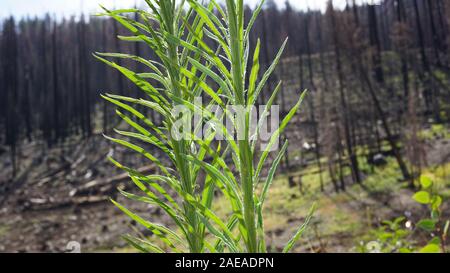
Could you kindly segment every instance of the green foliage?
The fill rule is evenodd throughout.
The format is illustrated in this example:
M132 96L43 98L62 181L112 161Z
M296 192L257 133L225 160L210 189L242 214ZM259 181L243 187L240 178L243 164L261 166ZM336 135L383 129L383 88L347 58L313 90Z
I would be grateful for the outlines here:
M448 129L445 125L441 124L432 124L430 129L423 130L419 133L419 137L423 140L431 140L437 138L443 138L447 139L450 138L450 133Z
M423 189L429 189L432 185L433 183L430 177L426 176L425 177L424 175L420 177L420 183Z
M106 94L102 96L123 111L116 113L137 132L116 131L119 135L150 145L162 151L175 168L168 167L147 149L129 141L106 137L115 143L137 152L158 167L160 175L144 175L111 159L114 164L128 173L132 181L146 196L140 196L125 192L120 192L128 198L160 207L175 222L176 230L150 222L133 213L117 202L112 202L131 218L147 228L158 237L164 249L142 238L124 237L131 245L144 252L162 252L168 249L172 252L267 252L265 239L263 209L267 194L281 159L287 148L287 141L270 167L268 178L260 177L271 149L301 105L305 92L299 98L297 103L283 119L280 126L271 137L265 150L259 155L255 147L261 123L260 119L256 131L252 132L250 112L246 112L244 121L234 123L235 128L243 124L244 139L235 141L227 129L217 123L218 118L210 112L213 104L243 106L247 109L251 109L279 61L286 45L286 40L271 65L258 80L260 43L256 46L252 65L248 70L249 34L265 0L260 2L247 27L244 26L244 0L226 0L226 11L213 0L206 6L194 0L186 0L177 5L175 0L159 1L146 0L151 13L137 9L110 11L106 9L104 14L113 18L130 32L132 36L118 36L123 41L144 43L154 51L159 60L146 60L142 57L116 53L96 53L96 58L119 71L146 94L146 100ZM171 111L180 104L191 110L202 111L205 115L203 122L214 122L218 127L209 129L203 140L198 138L176 139L171 134L176 118ZM220 191L227 200L233 212L226 220L220 219L211 208L216 190ZM111 57L133 60L145 65L150 73L137 73L106 59ZM132 105L139 105L153 109L164 117L163 127L158 127ZM313 214L312 208L305 221L285 247L283 251L288 253L303 233ZM208 105L196 105L193 99L198 96L210 99ZM225 142L214 142L214 136L220 131L225 134ZM142 23L129 18L129 13L139 14ZM280 83L268 102L269 108L278 93ZM212 49L206 41L215 41L219 47ZM177 195L173 197L166 192L166 186ZM233 165L226 162L225 157L232 157ZM156 88L148 79L157 82L161 87ZM184 4L189 4L189 9L185 11ZM231 169L236 166L237 176ZM251 70L250 77L245 73ZM216 11L222 18L216 17Z
M383 221L380 227L370 232L370 236L375 239L368 242L363 242L358 248L360 252L371 252L392 253L396 252L407 253L412 251L413 249L411 242L408 239L408 237L412 232L404 227L406 221L405 217L399 217L391 221Z
M400 217L392 221L384 221L382 226L375 230L371 231L371 235L375 240L368 243L363 243L359 246L359 250L364 252L373 250L374 242L377 251L390 253L393 252L399 252L404 253L413 251L423 253L433 253L446 252L445 248L448 235L448 230L450 221L442 219L442 212L441 210L443 199L438 193L431 177L423 175L418 179L422 188L412 196L413 200L422 205L426 205L430 213L430 217L421 219L415 224L415 230L406 229L402 227L405 221L405 217ZM428 236L433 238L424 246L418 246L414 239L419 233L424 233ZM411 226L410 221L407 226Z
M364 184L370 194L375 195L383 195L388 196L394 192L400 189L401 185L397 182L402 179L402 175L399 169L397 162L393 158L389 158L388 163L384 166L375 169L373 174L372 174L365 179Z
M436 243L431 243L420 249L420 253L440 253L441 250L439 245Z
M428 219L423 219L419 221L416 226L426 231L431 232L435 229L436 223L434 220Z
M413 199L417 202L423 204L427 204L429 203L431 198L429 193L425 191L419 191L413 195Z
M428 253L441 252L445 252L445 245L447 237L447 231L445 231L445 227L448 226L449 221L444 222L441 218L442 212L441 214L442 197L438 194L436 190L433 186L433 182L430 176L421 175L420 180L419 179L422 189L413 195L413 199L417 202L421 204L427 205L430 211L430 218L422 219L415 226L435 237L424 247L418 251ZM443 224L446 226L442 226Z
M446 138L450 137L450 135L446 127L442 124L433 124L431 127L431 132L432 132L434 136L439 137Z

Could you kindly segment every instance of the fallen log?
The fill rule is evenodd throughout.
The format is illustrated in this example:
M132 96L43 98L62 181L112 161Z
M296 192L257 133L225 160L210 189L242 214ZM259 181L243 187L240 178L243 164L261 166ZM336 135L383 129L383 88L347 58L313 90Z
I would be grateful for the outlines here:
M130 179L128 173L124 173L119 175L109 178L102 180L95 179L87 183L82 186L72 190L69 194L69 196L76 196L93 194L106 193L110 192L116 189L117 185ZM155 165L147 166L138 169L137 171L143 174L150 172L155 170Z
M83 206L92 205L104 202L109 201L109 197L102 195L100 196L88 196L72 198L64 201L57 202L46 199L41 199L37 198L31 199L24 205L24 210L40 211L49 210L62 209L66 208L71 207Z

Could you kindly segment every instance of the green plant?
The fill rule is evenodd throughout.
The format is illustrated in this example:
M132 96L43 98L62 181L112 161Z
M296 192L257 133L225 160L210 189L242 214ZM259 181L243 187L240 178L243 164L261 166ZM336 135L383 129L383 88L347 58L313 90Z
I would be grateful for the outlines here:
M137 196L130 193L122 192L128 198L157 205L163 209L174 221L183 235L184 240L176 233L160 225L156 225L141 218L114 201L117 206L132 218L150 229L173 251L178 252L184 249L194 252L202 252L204 247L205 227L198 217L194 206L189 202L184 202L180 205L156 182L165 182L185 200L190 199L197 200L202 198L202 206L209 207L211 202L212 191L209 187L205 187L202 192L196 192L197 183L196 170L191 162L187 161L184 157L191 148L192 141L182 139L178 140L173 138L170 133L176 118L172 113L172 109L184 101L192 102L195 95L199 95L202 91L199 82L206 77L206 72L198 78L182 76L179 72L182 68L186 69L186 73L192 73L196 69L187 70L190 52L185 48L180 56L177 43L164 38L169 36L179 40L186 34L185 27L180 23L184 17L189 18L194 17L194 29L201 29L203 23L198 16L192 15L192 9L186 15L181 5L177 7L174 1L159 1L155 3L147 1L152 13L148 13L142 10L133 9L110 11L104 8L106 14L121 24L133 34L132 36L118 36L120 40L135 42L143 42L153 50L159 58L160 62L145 59L139 56L117 53L99 53L95 55L98 59L118 70L148 95L149 100L139 99L108 94L104 98L122 109L116 113L138 132L127 132L115 130L119 134L149 144L163 151L175 168L174 172L164 166L162 162L148 151L130 142L109 137L106 137L112 141L140 153L158 167L162 175L146 176L111 159L113 163L129 173L132 180L147 196ZM152 72L146 73L137 73L108 60L102 57L111 57L129 59L143 64ZM164 124L162 128L157 127L153 122L127 103L146 106L164 116ZM145 241L127 235L125 239L142 250L149 250L159 252L164 251L157 246ZM132 20L123 14L138 13L143 23ZM197 46L195 35L189 35L184 42ZM200 159L204 158L206 154L204 149L200 149L195 156ZM147 79L152 79L164 88L155 88ZM120 111L127 111L133 118L126 115ZM188 87L193 90L191 94L187 93Z
M432 123L431 128L422 130L419 134L420 139L423 140L432 140L436 138L442 138L446 139L450 138L450 134L448 129L445 125L441 124L433 124Z
M369 236L376 239L361 243L358 247L359 251L363 252L370 251L389 253L395 252L408 253L414 251L424 253L446 252L446 247L450 220L445 221L442 217L442 211L441 211L443 199L438 193L437 188L429 176L422 175L419 180L421 186L421 190L417 191L412 197L417 203L428 206L430 213L430 217L421 219L415 224L415 229L404 228L405 225L412 228L412 223L403 217L399 217L392 221L383 221L382 226L377 229L371 231ZM414 239L420 232L425 232L427 236L433 238L424 246L418 246Z
M272 94L259 121L252 120L251 110L280 59L287 41L283 45L273 63L258 82L260 42L256 47L251 68L247 67L250 48L249 34L265 0L260 2L247 27L244 26L244 0L226 0L226 10L212 0L206 6L194 0L186 0L177 5L175 0L156 1L146 0L151 13L136 9L110 11L104 8L105 14L113 18L131 32L133 36L118 36L122 41L143 42L155 52L160 61L147 60L139 56L117 53L96 53L96 57L119 71L147 94L147 100L107 94L104 98L130 114L133 119L117 110L117 114L138 132L115 131L120 135L149 144L163 151L175 169L167 167L149 151L129 141L106 137L112 141L142 154L160 169L161 175L144 175L111 159L114 164L128 173L133 181L147 196L142 196L121 191L126 197L159 206L171 217L181 233L145 220L114 201L115 205L132 218L152 231L171 251L210 252L267 252L267 247L264 240L263 206L278 165L287 148L286 141L273 162L265 179L261 178L261 173L270 152L280 135L299 108L305 93L300 96L297 104L282 121L279 128L272 135L265 150L257 157L256 142L264 119L280 90L281 81ZM201 130L200 126L180 139L174 137L173 131L180 116L172 111L181 105L191 112L182 113L182 118L192 119L192 112L202 112L202 121L213 124L203 139L196 137L196 133ZM228 113L216 116L212 111L214 105L225 106L242 106L246 113L233 119L233 129L244 134L236 142L232 133L218 122L221 116L230 117ZM230 219L222 220L210 209L215 191L220 191L228 200L233 211ZM124 58L139 62L147 66L149 73L137 73L110 61L106 57ZM126 240L141 251L164 252L162 248L142 238L126 236ZM165 118L162 128L158 127L130 104L152 108ZM285 247L284 252L288 252L303 233L312 215L312 208L304 223ZM210 99L206 105L198 105L194 99L199 96ZM143 23L130 19L126 13L138 13ZM220 133L224 134L225 141L214 141L215 136ZM164 185L168 185L177 196L173 197L165 190ZM163 88L155 88L147 79L158 82ZM214 242L209 242L207 232L217 238ZM219 46L214 49L209 46L211 40ZM224 160L230 156L234 164L229 164ZM256 121L258 126L253 130L252 126ZM184 9L187 2L190 9Z
M426 246L420 249L420 252L446 252L446 245L450 220L445 221L442 217L442 211L441 211L443 199L438 193L431 178L429 176L421 175L420 180L421 190L417 192L413 195L413 199L420 204L427 205L430 211L430 218L421 219L415 226L431 235L433 237Z
M384 253L393 253L397 252L406 253L413 251L413 245L408 238L411 233L410 229L404 228L406 220L405 217L399 217L391 221L387 220L382 222L382 225L378 228L370 231L370 236L376 239L367 242L363 242L358 246L358 250L363 253L367 252Z
M396 192L399 188L400 190L401 184L397 182L401 179L401 174L399 170L397 162L393 159L389 158L386 165L375 169L373 174L367 177L364 184L370 194L376 196L389 196Z

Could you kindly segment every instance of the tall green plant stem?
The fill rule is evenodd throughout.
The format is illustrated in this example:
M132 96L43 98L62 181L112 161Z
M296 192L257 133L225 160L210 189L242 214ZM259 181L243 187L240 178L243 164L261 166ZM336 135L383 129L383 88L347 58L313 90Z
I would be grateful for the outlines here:
M240 162L240 175L241 183L244 195L244 218L247 231L247 237L245 241L248 252L253 253L257 252L257 237L255 215L254 193L253 174L253 155L250 142L249 133L249 111L245 111L245 119L243 123L237 122L245 127L238 129L242 130L244 139L238 141ZM243 61L244 37L244 19L243 0L239 0L236 7L234 1L227 1L228 19L228 23L230 30L232 66L232 79L236 96L236 104L247 108L248 103L245 99L244 90L245 90Z
M181 140L176 140L171 136L171 140L174 150L174 154L176 159L178 172L179 172L183 190L194 197L195 184L195 180L193 180L190 172L191 170L191 164L185 160L184 155L187 154L188 142L182 138ZM191 253L201 253L203 248L201 230L196 212L194 207L188 203L184 203L183 208L187 217L188 223L193 229L193 232L189 233L189 238L188 238L190 250ZM172 43L168 43L168 55L171 61L172 65L171 69L168 70L171 82L172 89L174 96L181 100L184 97L179 83L179 76L180 66L178 54L178 49L176 45ZM174 17L175 8L175 4L171 3L169 4L168 1L161 4L171 5L165 9L171 12L166 17L167 22L165 22L168 33L174 36L178 35L175 30L176 21L174 24L170 19ZM177 101L172 103L174 107L178 105ZM170 123L170 132L173 126Z
M182 184L182 188L190 195L194 195L194 190L195 186L190 173L191 167L188 161L184 159L183 155L187 154L186 149L187 141L182 139L178 141L172 138L171 137L171 141L174 148L174 152L177 164L178 164L177 169L178 169ZM197 214L196 216L195 208L191 205L185 202L184 207L185 213L188 217L189 222L190 226L195 230L190 236L190 248L191 253L198 253L202 252L202 245L199 236L200 229L198 225ZM179 89L178 84L178 78L177 74L172 71L170 76L172 83L173 90L176 97L181 98L182 94ZM178 57L176 53L174 54L172 48L169 55L173 63L178 63ZM173 106L176 106L175 102Z

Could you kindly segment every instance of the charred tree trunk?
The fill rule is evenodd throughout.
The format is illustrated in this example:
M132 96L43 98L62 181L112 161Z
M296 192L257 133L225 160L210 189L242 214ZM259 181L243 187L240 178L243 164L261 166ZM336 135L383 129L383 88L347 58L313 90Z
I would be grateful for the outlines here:
M268 30L266 15L266 11L262 11L261 13L262 27L263 28L262 35L262 40L265 44L263 48L264 59L264 63L266 70L269 66L270 58L269 47L270 49L270 44L267 36ZM264 88L260 94L260 102L259 100L257 107L261 102L263 103L266 101L264 92ZM273 88L272 80L269 79L267 87L269 93L272 92Z
M367 72L364 67L362 63L361 57L362 56L358 55L357 60L357 64L360 74L360 78L363 80L367 87L377 113L381 121L381 123L386 134L387 140L390 145L395 158L396 158L397 162L402 173L404 179L408 181L412 181L410 173L405 162L404 162L403 158L392 133L385 113L384 112L374 87ZM414 187L413 181L410 186Z
M343 70L341 60L341 53L340 44L338 36L338 32L336 28L336 24L337 24L334 12L334 9L332 5L330 5L331 20L330 20L334 45L334 51L336 64L336 68L338 77L338 87L340 95L341 110L343 117L343 121L344 133L347 151L350 161L351 168L353 181L356 183L361 183L358 160L353 148L353 144L351 140L351 132L349 116L350 111L345 92Z
M315 151L316 161L319 168L319 172L320 186L321 191L324 192L324 183L322 173L322 167L320 159L320 149L319 138L318 123L316 119L314 103L313 98L313 93L317 94L317 89L314 82L314 78L311 49L310 43L309 32L309 22L310 18L308 14L305 19L305 23L304 25L305 31L304 35L308 61L309 76L309 80L310 84L312 90L310 98L308 100L310 107L310 119L313 124L314 132L314 137Z
M59 90L58 77L58 71L59 73L57 57L59 52L58 53L57 36L57 25L55 22L54 24L52 36L52 68L53 76L52 74L53 82L53 123L52 125L53 129L52 144L56 142L60 139L60 127L59 116L60 118L59 107L60 103L59 94L62 90Z
M109 132L108 125L109 121L108 116L109 115L108 108L109 103L105 100L103 100L103 105L102 109L103 115L103 132L106 134L110 133ZM105 52L107 51L107 46L108 42L107 37L107 20L103 20L102 23L102 51ZM108 90L109 90L109 82L108 77L105 77L103 83L104 87ZM107 73L109 72L104 72Z
M353 0L352 2L352 6L353 14L355 21L355 22L358 27L360 23L359 20L358 7L356 3L356 0Z
M49 72L47 53L47 26L48 18L42 22L41 37L42 40L41 45L41 66L40 88L40 96L41 118L40 122L41 128L43 135L44 140L46 141L48 146L51 146L51 122L49 105L49 97L47 93L49 89L49 84L48 86L49 79L48 70Z
M25 120L26 136L29 142L33 141L32 140L32 133L33 129L31 111L31 107L30 98L32 91L33 78L32 75L32 69L27 65L25 69L25 79L24 94L22 107L24 112Z
M338 157L339 176L340 186L341 190L346 191L346 186L344 176L344 169L343 156L343 152L341 136L341 131L338 124L336 124L336 137L337 135L336 141Z
M123 79L119 72L115 72L118 74L117 77L117 86L119 94L124 94L125 90L124 91L125 85ZM118 24L116 20L113 20L113 29L114 37L119 37L119 33ZM122 52L121 49L121 47L118 39L116 38L114 40L114 45L116 52ZM122 66L122 61L120 58L117 60L117 64L120 66Z
M376 51L372 53L372 60L374 68L373 67L375 77L378 83L384 83L384 76L382 62L381 50L381 46L379 37L377 17L376 12L375 5L368 5L368 13L369 23L368 21L369 28L370 46Z
M418 74L424 84L424 95L427 109L427 113L433 113L435 118L437 122L440 122L440 110L439 103L436 96L436 91L433 85L434 85L431 78L431 69L429 61L426 54L425 41L420 15L419 8L417 0L413 0L414 11L415 11L416 24L420 49L420 53L423 70L425 72Z
M439 51L441 47L440 42L441 44L439 37L436 25L435 24L434 14L433 9L434 11L434 6L433 4L435 1L426 0L427 8L428 12L429 24L432 38L433 50L435 57L435 61L438 67L442 66L442 63L441 63Z
M403 112L406 113L408 108L408 101L410 91L409 90L409 78L408 63L407 59L408 53L407 54L408 49L406 43L405 45L403 40L397 44L397 48L401 61L401 68L403 88L404 103L404 107ZM403 32L406 30L400 29L406 25L406 13L403 4L403 0L396 0L397 6L396 15L397 13L397 21L399 32ZM397 33L397 35L406 35L403 33Z
M89 67L87 63L86 55L88 54L86 46L86 26L83 16L79 24L79 52L80 58L79 67L80 79L81 109L83 118L82 119L82 125L84 136L87 137L91 136L92 132L91 121L91 115L89 91Z
M15 19L11 18L5 22L3 33L2 53L3 76L4 82L6 106L5 115L5 143L10 147L10 151L12 167L12 176L15 177L17 173L16 157L17 143L20 125L18 117L19 113L16 106L18 102L18 62L17 58L18 54L17 49L18 49Z
M420 49L420 52L423 69L426 73L430 70L429 63L427 58L426 53L424 38L422 23L421 22L419 9L417 0L413 0L413 4L415 13L416 24Z

